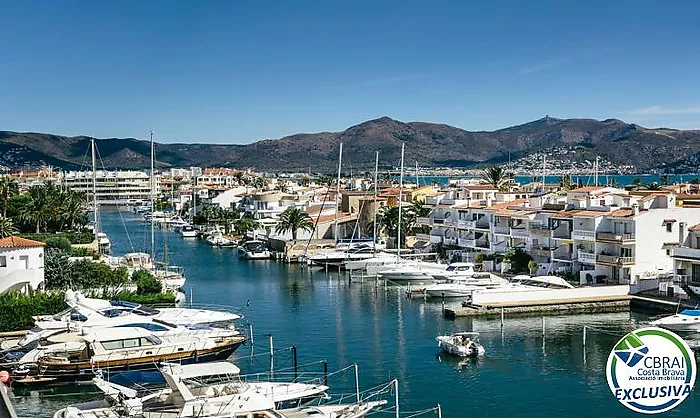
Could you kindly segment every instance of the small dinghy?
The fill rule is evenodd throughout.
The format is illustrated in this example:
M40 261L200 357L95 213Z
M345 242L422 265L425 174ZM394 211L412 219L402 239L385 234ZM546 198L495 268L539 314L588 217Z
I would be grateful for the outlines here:
M438 336L436 339L441 350L446 353L456 355L462 357L476 357L485 355L485 351L479 340L479 333L473 332L460 332L452 335L444 336Z

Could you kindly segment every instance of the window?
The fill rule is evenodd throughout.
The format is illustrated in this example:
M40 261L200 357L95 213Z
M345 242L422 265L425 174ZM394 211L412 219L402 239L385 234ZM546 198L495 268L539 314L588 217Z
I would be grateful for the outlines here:
M672 228L673 224L674 223L668 222L666 224L666 232L672 232Z
M123 341L123 348L130 348L139 347L139 339L137 338L133 338L135 339L128 339Z
M118 340L114 341L106 341L101 343L104 349L107 350L112 350L121 349L122 347L122 341Z
M700 284L700 264L692 264L692 271L691 282L695 284Z
M0 256L0 267L7 267L7 265L6 256Z
M20 268L27 269L29 269L29 266L28 255L20 255L19 258L20 264Z

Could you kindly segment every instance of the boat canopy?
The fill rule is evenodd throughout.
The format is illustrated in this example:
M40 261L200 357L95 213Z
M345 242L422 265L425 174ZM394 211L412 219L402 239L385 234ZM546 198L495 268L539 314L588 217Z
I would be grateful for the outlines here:
M692 316L700 316L700 309L688 309L681 311L682 316L683 315Z
M210 376L233 375L237 375L240 373L240 369L234 364L227 362L215 362L211 363L205 363L186 365L181 365L174 363L164 363L162 368L172 370L174 374L183 379L189 379Z

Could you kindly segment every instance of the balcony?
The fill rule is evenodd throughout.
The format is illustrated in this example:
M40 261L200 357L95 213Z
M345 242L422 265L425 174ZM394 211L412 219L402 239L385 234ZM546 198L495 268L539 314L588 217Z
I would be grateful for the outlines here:
M524 237L526 238L530 236L530 234L528 230L524 228L511 228L510 231L510 235L514 237Z
M429 217L417 217L416 219L416 223L419 225L424 225L428 226L432 223L431 222Z
M490 224L487 222L476 221L474 227L475 229L486 230L490 231Z
M551 255L551 249L545 247L533 246L530 252L534 255L540 256L543 257L550 257Z
M573 260L574 258L574 253L570 253L565 251L555 251L552 255L553 260L569 262Z
M550 233L551 229L548 225L538 224L530 224L530 230L531 234L544 235L545 235L549 236L551 232Z
M430 235L428 234L420 233L416 233L415 235L416 239L421 241L428 242L430 241Z
M567 227L560 227L552 231L552 238L557 239L567 239L567 240L571 239L571 230Z
M504 235L510 235L510 230L509 226L505 225L506 226L499 225L497 225L493 227L493 232L497 234Z
M476 247L476 240L467 238L458 238L458 246L466 248L469 247Z
M442 243L443 239L443 237L439 235L430 235L429 237L430 243L436 243L434 244L441 243Z
M578 230L573 230L572 233L572 237L574 240L595 241L595 239L596 235L594 231Z
M635 234L631 233L619 233L601 232L596 233L596 240L602 242L625 243L631 243L635 241Z
M476 240L475 245L478 248L484 248L488 249L490 248L490 244L488 241L484 240Z
M680 258L689 259L700 260L700 249L691 248L683 247L676 247L671 249L671 256L675 258Z
M443 242L445 245L456 246L458 241L458 239L454 237L444 237Z
M492 245L492 249L491 247L492 252L497 253L506 253L504 252L508 249L508 245L506 243L502 243L500 244L496 244Z
M466 220L460 219L457 224L458 228L463 229L474 229L476 225L477 224L473 221Z
M580 263L589 264L595 264L596 260L596 255L593 253L579 250L578 252L578 256L577 258Z
M619 266L622 265L632 265L635 264L634 257L626 257L606 255L598 254L595 262L602 264Z

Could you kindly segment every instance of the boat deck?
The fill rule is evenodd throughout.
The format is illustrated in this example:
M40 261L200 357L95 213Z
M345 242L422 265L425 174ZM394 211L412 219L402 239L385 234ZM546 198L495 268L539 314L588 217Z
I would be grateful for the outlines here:
M626 295L624 296L602 296L560 300L554 299L523 302L517 302L495 303L483 306L477 305L470 305L464 306L458 305L445 308L444 313L445 317L450 318L470 316L479 316L500 315L502 312L510 314L516 313L523 314L535 313L590 312L614 312L629 309L631 296Z

